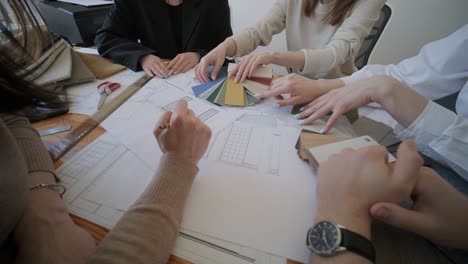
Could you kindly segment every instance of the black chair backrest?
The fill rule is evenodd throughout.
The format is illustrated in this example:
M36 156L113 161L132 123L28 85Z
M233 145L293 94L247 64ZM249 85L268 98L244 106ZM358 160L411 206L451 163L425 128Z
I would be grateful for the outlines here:
M359 70L367 64L372 51L381 35L387 23L390 18L392 12L390 7L385 4L381 10L379 19L377 20L368 36L364 41L355 59L355 65Z
M456 103L459 93L460 92L457 92L455 93L442 98L433 101L444 107L456 113Z

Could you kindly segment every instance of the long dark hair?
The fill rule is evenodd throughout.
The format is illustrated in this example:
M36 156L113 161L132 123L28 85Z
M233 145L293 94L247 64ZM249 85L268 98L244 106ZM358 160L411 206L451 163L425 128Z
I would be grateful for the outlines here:
M341 1L336 1L335 5L332 11L328 15L323 21L333 26L337 25L344 21L346 15L349 11L354 5L358 0L339 0ZM303 12L305 16L311 16L317 5L320 0L303 0Z
M0 35L0 113L12 113L30 106L42 106L45 104L52 108L57 107L63 107L63 102L57 93L47 90L32 83L24 79L24 76L19 76L18 71L35 61L42 53L45 48L50 45L52 37L50 33L47 29L38 9L33 0L9 0L0 2Z

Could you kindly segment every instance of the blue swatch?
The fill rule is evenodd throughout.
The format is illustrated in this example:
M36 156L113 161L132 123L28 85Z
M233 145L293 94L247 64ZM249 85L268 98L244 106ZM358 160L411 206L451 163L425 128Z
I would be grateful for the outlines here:
M218 83L219 83L219 80L215 80L213 81L212 81L202 84L192 87L192 88L194 95L198 97L198 96L202 94L209 89Z
M227 73L223 71L223 67L219 72L217 77L216 80L215 80L202 84L192 87L192 88L194 95L198 97L205 92L220 82L220 79L225 78L227 75Z

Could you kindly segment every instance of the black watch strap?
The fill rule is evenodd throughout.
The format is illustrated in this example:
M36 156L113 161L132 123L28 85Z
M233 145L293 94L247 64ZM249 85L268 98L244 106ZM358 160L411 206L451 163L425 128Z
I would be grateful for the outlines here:
M358 234L344 228L340 228L342 237L342 241L340 246L344 247L349 251L356 253L368 259L373 263L375 263L376 256L375 255L375 249L371 241L364 237Z

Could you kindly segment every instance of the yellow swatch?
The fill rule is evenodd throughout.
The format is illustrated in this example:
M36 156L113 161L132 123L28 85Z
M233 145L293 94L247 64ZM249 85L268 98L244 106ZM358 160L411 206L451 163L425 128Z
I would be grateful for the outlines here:
M245 94L243 85L239 83L236 84L233 77L228 77L227 82L226 90L225 101L224 103L228 105L239 106L244 106L245 104Z

